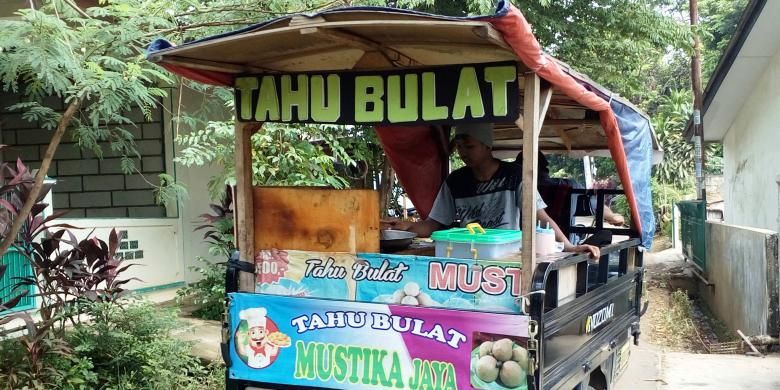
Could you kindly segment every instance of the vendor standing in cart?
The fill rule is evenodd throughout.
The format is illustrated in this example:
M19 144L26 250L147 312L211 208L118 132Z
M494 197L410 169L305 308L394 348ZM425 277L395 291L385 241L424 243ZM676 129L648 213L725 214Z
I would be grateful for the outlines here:
M522 208L521 204L521 186L522 176L516 165L494 158L492 154L493 136L493 125L488 123L475 123L456 126L454 142L457 151L466 166L451 172L441 187L427 219L418 222L396 221L387 221L394 229L412 231L421 237L428 237L435 231L445 229L458 220L463 224L478 222L485 228L490 228L520 230ZM537 219L543 227L550 226L555 232L556 240L564 244L563 250L567 252L589 252L595 259L600 256L600 248L589 245L573 245L549 215L544 210L547 206L537 192Z

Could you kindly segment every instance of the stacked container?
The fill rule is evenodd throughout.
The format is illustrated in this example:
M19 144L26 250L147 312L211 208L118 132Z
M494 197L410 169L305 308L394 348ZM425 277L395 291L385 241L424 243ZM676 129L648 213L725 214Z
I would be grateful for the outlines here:
M499 259L509 254L520 251L522 244L522 232L518 230L492 229L484 229L478 224L470 224L465 228L456 228L434 232L431 237L435 243L435 253L437 257L461 258L470 259Z

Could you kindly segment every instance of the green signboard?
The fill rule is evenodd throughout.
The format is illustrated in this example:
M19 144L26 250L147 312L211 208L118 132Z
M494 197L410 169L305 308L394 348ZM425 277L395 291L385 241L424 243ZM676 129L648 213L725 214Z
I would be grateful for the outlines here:
M235 79L235 95L238 121L349 124L399 124L467 122L513 122L518 118L519 104L518 68L516 62L502 62L376 72L349 72L246 75Z

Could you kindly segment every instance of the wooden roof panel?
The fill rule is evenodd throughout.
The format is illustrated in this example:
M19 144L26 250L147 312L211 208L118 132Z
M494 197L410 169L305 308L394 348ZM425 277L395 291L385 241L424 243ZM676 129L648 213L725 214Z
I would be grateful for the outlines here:
M405 20L393 14L397 18L388 20L369 20L329 21L320 17L314 18L290 19L288 24L279 22L242 34L225 36L165 50L155 54L155 60L166 62L168 58L175 57L179 61L191 60L215 64L224 63L226 72L237 73L236 69L254 68L278 71L323 71L344 68L344 60L335 66L331 61L340 52L351 53L355 48L364 51L397 51L416 61L409 65L441 65L458 64L470 61L477 63L517 59L498 33L487 22L472 22L436 20ZM290 68L283 66L288 59L294 65ZM387 68L392 69L394 64L388 64ZM328 53L322 57L316 53ZM307 65L303 60L312 60ZM463 55L469 55L465 61Z

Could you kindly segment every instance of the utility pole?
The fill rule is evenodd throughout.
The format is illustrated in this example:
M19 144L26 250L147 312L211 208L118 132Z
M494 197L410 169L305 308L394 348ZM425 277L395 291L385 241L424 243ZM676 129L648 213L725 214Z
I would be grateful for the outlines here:
M697 199L706 201L706 188L704 180L704 153L703 126L701 114L703 103L703 94L701 82L701 44L699 34L698 0L690 0L689 6L690 10L690 23L694 41L693 52L691 60L691 78L694 98L693 113L694 144L695 156L695 170Z

